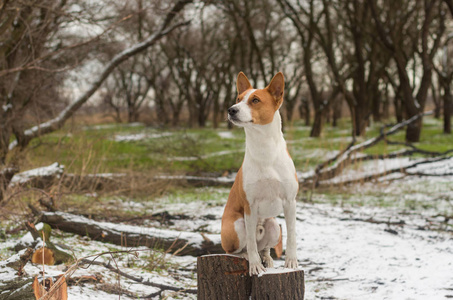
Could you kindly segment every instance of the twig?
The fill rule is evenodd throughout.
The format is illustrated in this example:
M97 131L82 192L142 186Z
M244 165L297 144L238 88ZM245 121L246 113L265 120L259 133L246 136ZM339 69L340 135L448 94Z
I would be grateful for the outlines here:
M112 271L124 277L145 285L159 288L162 290L169 290L178 292L183 291L187 291L185 292L195 294L198 292L194 289L177 288L175 287L163 284L154 283L149 281L144 281L143 278L134 276L126 273L122 271L108 263L106 263L95 261L96 258L92 260L85 259L81 259L81 262L90 265L96 265L103 266L111 271Z

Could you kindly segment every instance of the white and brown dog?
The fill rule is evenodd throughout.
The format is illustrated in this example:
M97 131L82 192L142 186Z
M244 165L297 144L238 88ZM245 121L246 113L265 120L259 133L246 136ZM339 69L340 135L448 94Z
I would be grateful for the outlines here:
M285 267L290 268L297 268L295 223L296 197L298 190L298 183L294 164L287 150L281 127L281 118L279 110L283 102L284 84L284 78L281 72L277 73L267 87L263 89L253 89L245 74L240 72L237 79L237 87L238 97L235 105L228 109L228 118L232 123L245 129L246 139L246 145L244 161L237 175L229 195L222 219L221 238L222 247L228 254L241 254L249 259L250 275L255 275L265 271L263 264L267 267L273 267L273 261L270 255L270 249L278 244L281 233L279 226L274 218L283 211L285 216L287 231L287 244Z

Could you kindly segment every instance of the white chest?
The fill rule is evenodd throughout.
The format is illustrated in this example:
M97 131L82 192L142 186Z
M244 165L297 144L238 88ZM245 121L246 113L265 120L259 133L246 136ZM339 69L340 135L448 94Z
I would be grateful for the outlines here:
M275 111L273 122L267 125L245 127L246 137L246 151L242 169L243 175L243 185L245 193L251 209L257 211L259 217L265 218L277 216L282 212L283 207L287 201L294 201L298 190L298 183L295 174L295 166L287 151L286 144L281 129L281 118L279 112Z
M298 190L298 184L295 175L295 167L285 148L285 153L279 153L271 163L267 163L263 161L255 161L252 159L248 159L247 154L244 161L243 170L244 189L248 201L252 209L256 209L259 217L265 218L274 217L281 214L285 201L294 201Z

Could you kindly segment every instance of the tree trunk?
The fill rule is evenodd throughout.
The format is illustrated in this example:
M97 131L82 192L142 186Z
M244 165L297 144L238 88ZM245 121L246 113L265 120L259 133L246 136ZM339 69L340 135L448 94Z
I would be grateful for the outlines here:
M309 126L310 124L310 110L309 103L308 99L304 98L301 99L301 103L299 106L299 110L300 118L303 118L304 120L305 126Z
M310 137L320 137L321 133L322 133L323 119L323 111L317 109L314 118L314 120L310 134Z
M338 125L338 119L340 119L342 115L342 105L343 101L341 100L344 98L339 98L341 99L336 99L333 104L333 116L332 127L337 127Z
M172 253L177 251L181 255L191 255L196 256L214 253L223 253L220 243L220 237L216 235L205 234L189 232L181 232L170 230L163 230L156 228L146 228L129 225L119 226L112 223L99 222L80 216L68 213L60 212L44 212L39 216L39 221L48 224L54 228L84 236L89 236L91 239L111 243L118 245L131 247L146 246L151 248L157 246L165 249Z
M415 121L407 126L406 131L406 141L411 143L418 142L419 142L422 128L422 119L421 117ZM414 116L410 116L408 117L412 117Z
M220 104L219 102L220 100L218 95L214 100L213 111L213 128L217 129L219 127L220 111Z
M380 122L381 120L381 96L379 92L376 92L372 97L372 104L373 110L372 108L373 121L376 122Z
M293 118L294 111L295 101L293 98L291 101L285 101L286 115L286 119L288 122L292 122Z
M443 114L444 120L444 131L442 131L446 134L451 134L451 114L453 107L452 100L452 95L450 90L448 86L444 92L443 100L444 102L443 106L444 106Z
M368 117L366 114L366 108L358 106L355 106L355 112L353 116L355 124L355 135L358 136L365 136L368 123Z
M304 299L304 272L300 270L278 273L271 273L250 277L249 272L248 261L243 258L231 255L211 255L198 257L197 261L198 283L198 300L211 299Z
M399 93L395 95L394 100L395 117L397 121L397 123L401 123L402 122L404 118L403 116L402 101L401 96Z

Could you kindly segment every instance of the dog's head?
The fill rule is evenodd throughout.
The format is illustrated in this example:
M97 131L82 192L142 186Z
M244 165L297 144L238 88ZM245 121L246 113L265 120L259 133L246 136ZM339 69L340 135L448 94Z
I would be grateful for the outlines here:
M237 88L238 96L235 104L228 109L228 119L234 124L239 126L262 125L268 124L272 122L276 111L280 108L283 102L284 86L284 75L280 72L275 75L268 86L263 89L254 89L247 78L244 73L240 72L237 79Z

